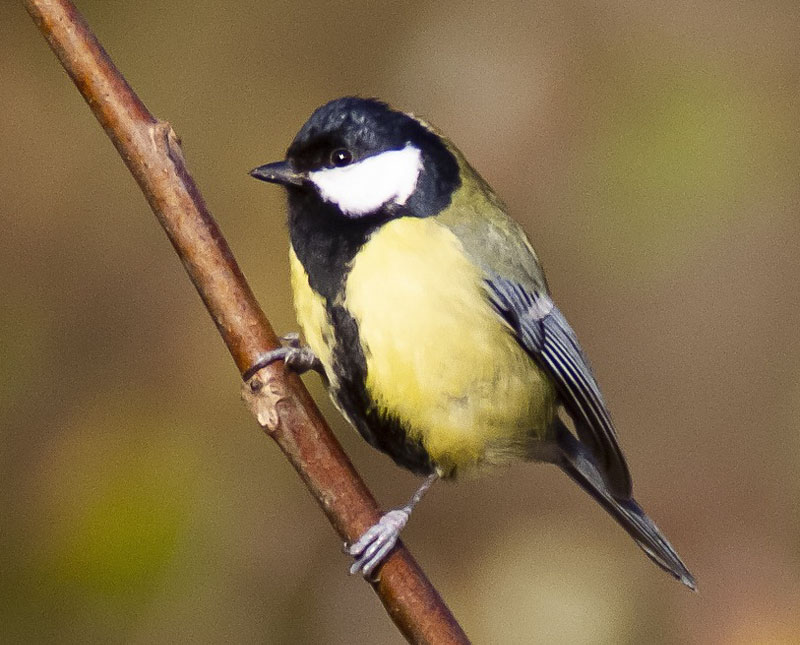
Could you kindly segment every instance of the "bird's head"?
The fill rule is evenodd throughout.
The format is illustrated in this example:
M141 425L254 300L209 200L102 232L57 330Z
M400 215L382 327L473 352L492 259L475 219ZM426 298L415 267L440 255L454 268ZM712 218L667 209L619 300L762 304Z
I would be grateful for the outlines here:
M460 185L459 163L443 139L424 123L411 115L393 109L378 100L347 97L331 101L316 110L302 127L288 149L285 160L260 166L250 172L254 178L287 186L291 204L293 197L307 205L317 199L328 207L324 211L349 219L402 216L425 217L436 214L447 205L454 190Z

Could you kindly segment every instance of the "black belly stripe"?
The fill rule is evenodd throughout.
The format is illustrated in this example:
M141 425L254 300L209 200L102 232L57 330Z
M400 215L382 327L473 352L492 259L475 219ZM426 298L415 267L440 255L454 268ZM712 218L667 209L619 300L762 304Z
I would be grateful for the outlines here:
M397 464L419 474L431 474L435 467L421 442L409 438L406 428L396 417L381 412L366 389L366 359L359 339L357 323L345 308L338 305L328 305L327 311L336 335L336 341L333 352L333 369L339 381L339 387L331 393L364 439L374 447L389 455Z
M397 464L416 473L431 474L435 467L420 441L409 439L406 429L399 420L380 411L366 389L366 358L360 342L357 322L339 302L353 258L372 233L387 220L387 216L355 219L344 219L337 209L300 190L289 189L289 226L291 243L297 258L305 268L311 288L324 298L329 322L334 334L332 368L339 382L338 387L331 390L331 394L365 440L373 446L390 456Z

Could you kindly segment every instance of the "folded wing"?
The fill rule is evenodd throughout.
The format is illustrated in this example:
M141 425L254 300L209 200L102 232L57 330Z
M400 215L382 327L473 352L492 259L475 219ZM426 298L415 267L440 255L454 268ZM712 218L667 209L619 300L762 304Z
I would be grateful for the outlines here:
M632 493L631 479L626 462L619 445L613 423L589 364L572 328L547 294L536 289L527 288L521 284L501 277L493 277L487 281L490 300L497 311L513 329L519 343L538 364L551 375L557 385L562 403L574 421L579 438L594 455L611 492L619 498L629 498Z

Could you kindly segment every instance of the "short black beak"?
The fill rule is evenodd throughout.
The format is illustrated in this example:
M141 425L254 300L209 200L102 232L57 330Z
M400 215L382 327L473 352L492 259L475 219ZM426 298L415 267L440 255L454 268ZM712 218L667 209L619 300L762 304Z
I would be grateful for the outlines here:
M303 175L293 170L287 161L281 161L260 166L250 171L250 175L255 178L264 181L284 185L294 185L299 186L303 184L304 179Z

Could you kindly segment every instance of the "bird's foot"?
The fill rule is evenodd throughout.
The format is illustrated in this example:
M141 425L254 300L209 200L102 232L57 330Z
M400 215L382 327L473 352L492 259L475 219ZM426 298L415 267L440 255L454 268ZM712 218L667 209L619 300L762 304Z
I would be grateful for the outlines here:
M369 578L374 570L383 562L397 542L400 533L408 521L411 510L409 506L387 512L382 516L378 523L369 528L356 542L346 548L347 552L356 559L349 569L350 575L360 572L364 577Z
M321 362L308 345L301 345L298 332L291 332L280 338L286 345L261 355L249 370L247 374L251 376L264 367L278 360L283 360L286 366L299 374L314 370L323 375L324 370Z

